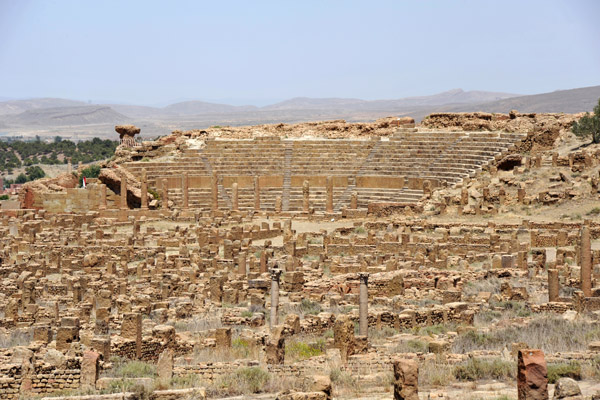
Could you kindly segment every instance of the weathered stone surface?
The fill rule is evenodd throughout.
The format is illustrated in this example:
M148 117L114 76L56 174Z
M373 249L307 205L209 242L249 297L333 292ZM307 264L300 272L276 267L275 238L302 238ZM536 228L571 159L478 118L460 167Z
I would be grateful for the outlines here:
M419 400L418 391L418 365L414 360L404 359L393 361L394 379L394 400Z
M518 366L517 385L519 400L539 400L548 399L548 386L547 369L544 354L540 349L524 349L518 351Z

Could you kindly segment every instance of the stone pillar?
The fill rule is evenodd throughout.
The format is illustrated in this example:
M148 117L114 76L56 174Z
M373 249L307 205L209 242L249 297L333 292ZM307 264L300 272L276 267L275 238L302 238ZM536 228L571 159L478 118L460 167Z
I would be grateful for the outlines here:
M123 209L128 209L127 200L127 181L125 173L122 172L121 175L120 195L121 197L120 204L120 208Z
M557 152L553 152L552 155L552 165L553 167L557 167L558 163L558 154Z
M468 204L469 196L468 190L466 188L462 188L461 193L461 199L460 204L462 205L466 205Z
M394 379L394 400L419 400L418 391L418 365L416 361L409 359L402 359L393 361Z
M216 347L219 348L227 348L225 349L231 348L232 340L232 331L230 327L225 327L223 328L217 328L215 334Z
M364 336L368 336L368 280L369 275L368 273L360 272L358 275L360 280L359 303L359 335Z
M136 342L136 358L139 359L141 358L142 330L142 315L138 313L123 313L123 319L121 329L121 336L127 339L134 339Z
M326 212L329 213L333 213L333 179L331 176L327 176L326 179Z
M348 315L338 315L334 324L333 330L334 332L334 347L339 349L341 354L341 360L343 364L347 364L349 356L353 355L355 350L354 324Z
M67 173L70 174L72 173L72 167L71 158L70 160L69 158L68 163Z
M166 178L163 178L161 182L162 182L162 205L163 209L167 210L169 209L168 200L168 182Z
M141 208L144 209L148 209L148 201L147 196L148 192L147 179L147 172L145 168L143 168L141 174Z
M275 202L275 213L280 214L282 211L282 200L281 196L277 196Z
M350 204L350 209L356 210L358 207L358 203L357 192L355 191L351 193Z
M282 271L277 268L271 269L271 297L270 320L270 328L272 329L278 325L278 319L279 297L279 284L280 276Z
M525 197L526 193L524 188L518 188L517 192L518 198L518 202L523 205Z
M518 400L534 400L549 399L548 388L547 368L544 353L538 349L523 349L518 351L518 371L517 380Z
M99 362L100 354L94 351L86 351L83 355L81 363L81 368L80 383L82 388L87 388L96 389L96 382L99 377Z
M548 293L550 302L555 302L559 301L559 277L557 269L548 269Z
M174 352L171 348L167 348L158 356L157 366L156 371L157 369L157 374L159 379L167 381L171 379L173 375L174 356Z
M303 183L302 191L303 193L303 211L304 213L308 213L310 208L310 199L309 201L310 193L310 189L309 182L310 181L306 180Z
M213 172L211 179L211 199L212 210L218 210L218 177L216 173L217 172Z
M189 196L188 189L188 174L184 173L182 177L182 195L183 209L188 209L189 207L189 203L188 194Z
M267 268L268 257L265 249L261 252L260 259L260 268L259 272L262 273L264 273L268 271Z
M246 274L246 253L244 252L240 252L238 255L238 273L245 276Z
M592 293L591 282L591 276L592 264L591 249L590 232L589 227L584 225L581 229L580 258L581 258L580 267L580 273L581 289L585 297L591 297Z
M99 209L101 210L105 210L107 207L107 198L106 185L104 184L100 184L100 198Z
M238 183L236 182L235 181L232 185L232 211L238 211L239 209L238 187Z
M254 208L256 212L260 211L261 204L260 197L260 185L259 178L258 176L254 176Z

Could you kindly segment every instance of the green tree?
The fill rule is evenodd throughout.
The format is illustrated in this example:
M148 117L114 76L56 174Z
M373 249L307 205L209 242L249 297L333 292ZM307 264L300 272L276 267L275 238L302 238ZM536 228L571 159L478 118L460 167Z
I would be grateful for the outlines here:
M583 139L589 137L587 136L592 136L592 143L600 143L600 98L597 105L594 108L594 113L592 114L586 113L580 120L573 123L572 128L572 132L578 137Z
M15 183L20 184L26 183L28 180L27 176L24 174L22 173L18 175L15 181Z
M34 166L26 168L26 174L28 178L28 180L34 180L42 178L45 176L45 171L44 173L43 169L38 166Z

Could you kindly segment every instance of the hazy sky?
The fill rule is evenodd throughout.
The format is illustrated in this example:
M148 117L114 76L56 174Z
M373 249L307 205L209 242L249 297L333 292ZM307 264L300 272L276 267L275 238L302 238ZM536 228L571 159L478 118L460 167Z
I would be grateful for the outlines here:
M111 101L153 105L191 99L258 105L298 96L379 99L431 94L455 88L529 94L600 84L600 0L484 1L434 0L408 1L283 1L202 1L98 0L54 1L0 0L0 97L63 97L96 102Z

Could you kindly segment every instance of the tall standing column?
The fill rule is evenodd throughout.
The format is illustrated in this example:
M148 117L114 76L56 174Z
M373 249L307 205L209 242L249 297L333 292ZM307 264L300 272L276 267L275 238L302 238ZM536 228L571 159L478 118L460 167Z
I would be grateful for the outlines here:
M310 208L310 187L309 182L310 181L306 180L303 183L303 189L302 187L303 195L303 211L304 213L308 213Z
M326 212L329 213L333 213L333 180L331 176L326 177Z
M121 209L126 209L128 208L127 201L127 179L125 173L121 172L121 183L120 187L121 205Z
M358 203L357 192L355 191L351 193L350 205L350 209L356 210L358 207Z
M278 317L279 295L279 282L280 276L282 271L276 267L271 270L271 300L270 323L270 329L278 325Z
M184 173L182 177L182 187L183 205L183 209L188 209L189 207L189 201L188 178L188 174Z
M260 211L261 206L260 193L260 185L259 178L258 176L254 176L254 205L255 211Z
M581 229L581 233L580 256L581 260L580 264L580 271L581 289L585 297L591 297L592 293L591 288L591 270L592 266L591 249L590 232L588 226L584 225Z
M169 207L168 202L168 182L166 178L163 178L162 181L162 205L163 209L168 210Z
M142 169L141 178L141 208L144 209L148 209L148 200L147 196L148 192L147 187L147 172L145 168Z
M238 255L238 273L245 276L246 274L246 253L244 252L240 252Z
M559 278L557 269L548 269L548 288L549 302L555 302L559 301Z
M368 279L369 275L368 273L360 272L358 275L360 280L359 301L359 335L364 336L368 336Z
M107 198L106 185L104 184L100 184L100 199L99 208L100 210L104 210L107 209Z
M218 177L215 171L212 175L211 180L211 185L212 205L212 210L218 210Z
M238 211L239 209L238 189L238 183L236 182L235 181L232 185L232 211Z

